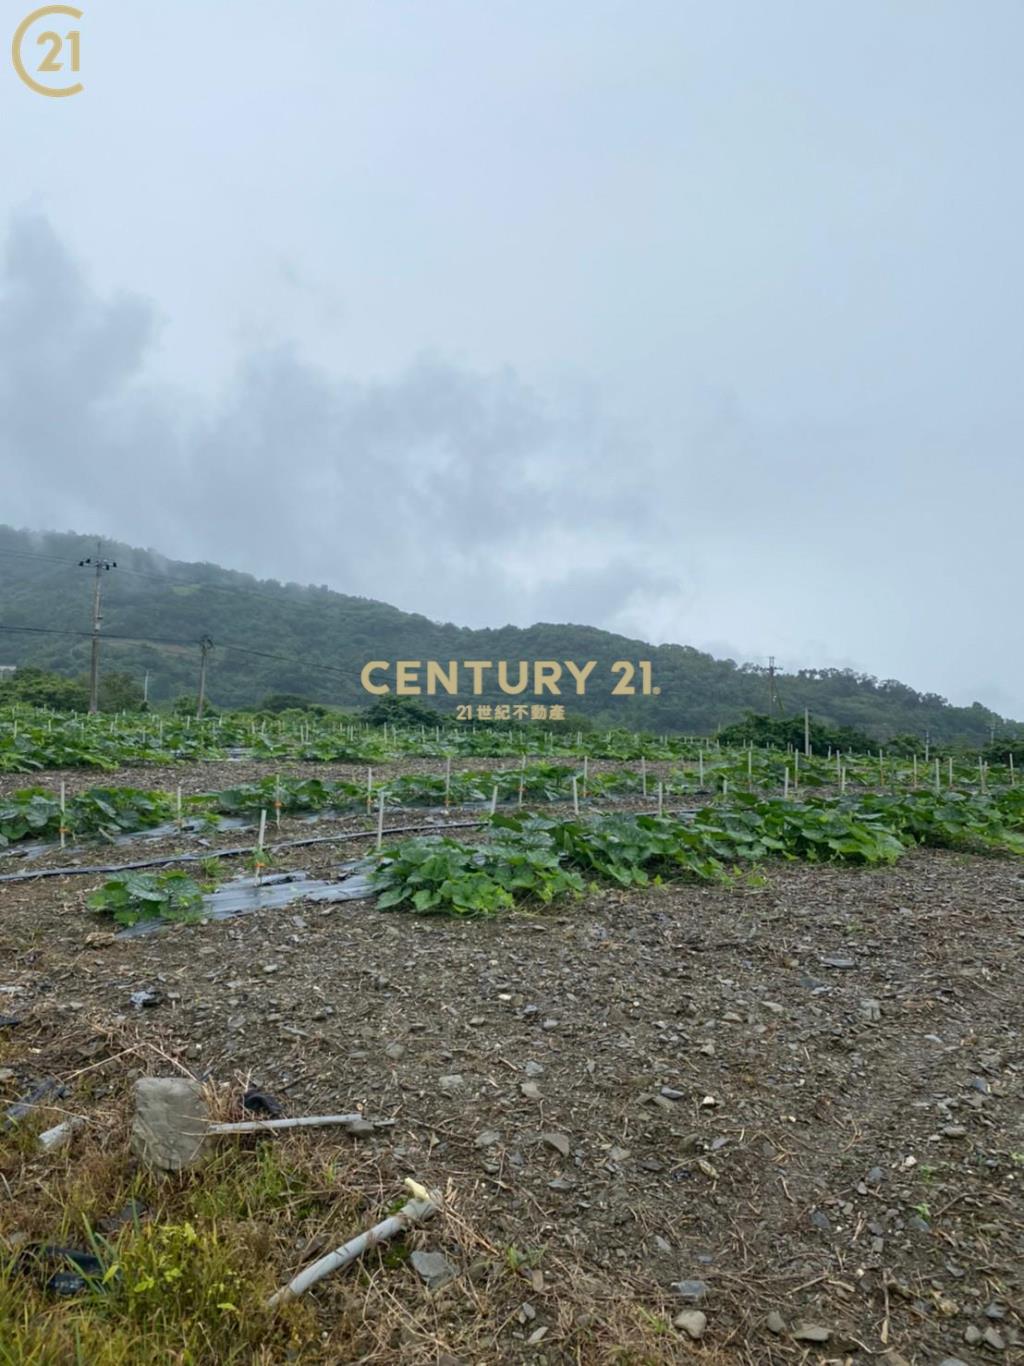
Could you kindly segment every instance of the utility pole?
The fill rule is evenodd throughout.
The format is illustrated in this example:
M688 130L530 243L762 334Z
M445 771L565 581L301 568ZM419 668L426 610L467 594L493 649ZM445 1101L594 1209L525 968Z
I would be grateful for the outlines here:
M779 700L775 684L775 656L769 656L768 667L768 676L769 704L768 709L769 717L773 715Z
M811 751L809 709L805 707L804 712L804 751L805 757L811 757Z
M95 556L85 558L79 561L79 567L92 567L94 571L94 582L92 610L90 685L89 714L95 714L98 710L99 661L99 640L102 617L101 610L101 585L103 573L117 567L116 563L102 558L102 542L97 540Z
M148 705L148 696L150 676L150 672L147 668L145 672L144 681L144 704Z
M204 635L199 642L201 654L196 716L200 720L204 713L207 666L207 657L209 652L213 647L213 641L208 635Z

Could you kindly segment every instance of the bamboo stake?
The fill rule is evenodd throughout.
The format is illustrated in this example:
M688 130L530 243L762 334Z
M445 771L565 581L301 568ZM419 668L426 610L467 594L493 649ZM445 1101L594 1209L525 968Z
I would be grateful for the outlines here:
M257 885L262 881L262 869L266 866L264 844L265 838L267 813L265 808L261 809L257 845L254 853L254 857Z
M934 789L937 795L940 791L940 767L939 760L936 758L934 762Z
M372 768L368 767L367 770L366 797L366 809L369 814L372 806Z
M376 848L378 851L382 848L384 823L385 795L383 787L379 792Z
M66 792L65 783L62 779L60 786L60 846L62 850L65 848L66 832Z
M490 804L490 814L494 815L496 811L496 807L498 798L498 786L496 783L493 788Z
M659 817L663 815L664 803L664 786L663 782L659 781L657 791L657 796L658 800L657 805L657 812Z
M575 775L572 776L572 790L574 814L579 815L579 804L578 781Z
M787 765L784 770L783 799L789 799L790 773L789 766Z
M447 809L450 803L451 779L451 755L446 758L445 783L445 787L444 804Z
M641 756L641 768L642 790L642 794L646 799L647 793L647 780L646 761L645 756Z

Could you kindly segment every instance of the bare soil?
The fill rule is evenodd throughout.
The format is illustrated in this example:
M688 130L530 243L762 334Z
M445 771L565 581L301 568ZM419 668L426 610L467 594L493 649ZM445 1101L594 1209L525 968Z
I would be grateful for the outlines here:
M600 890L552 909L469 923L377 911L371 902L294 907L130 939L117 939L83 904L101 876L0 884L0 1011L23 1021L0 1030L11 1075L0 1090L7 1104L49 1070L67 1078L89 1068L87 1100L77 1077L65 1105L81 1111L127 1089L139 1059L106 1060L126 1025L176 1067L221 1080L244 1075L278 1097L289 1114L358 1109L396 1124L361 1143L372 1151L382 1188L400 1190L403 1175L456 1193L461 1216L497 1254L527 1257L520 1294L530 1313L503 1304L488 1327L493 1353L447 1361L598 1361L579 1346L579 1324L627 1296L662 1321L698 1307L708 1318L701 1346L677 1328L653 1337L635 1361L881 1360L935 1366L946 1357L972 1363L1024 1360L1024 875L1019 862L920 850L886 871L770 864L728 888L678 884L636 891ZM238 765L123 772L101 780L202 791L252 776ZM323 877L369 844L282 851L274 869L302 868ZM472 1282L470 1250L439 1234L433 1241ZM458 1312L481 1313L456 1285L444 1291ZM156 1007L134 1009L129 996L145 988L159 994ZM417 1278L403 1265L391 1271L399 1297ZM17 1227L17 1207L0 1205L0 1232ZM829 1332L822 1344L797 1336L808 1324ZM97 847L77 861L111 862L110 850ZM350 776L351 767L316 766L318 776ZM310 827L286 820L283 837L308 835ZM238 842L229 832L210 839L211 850Z

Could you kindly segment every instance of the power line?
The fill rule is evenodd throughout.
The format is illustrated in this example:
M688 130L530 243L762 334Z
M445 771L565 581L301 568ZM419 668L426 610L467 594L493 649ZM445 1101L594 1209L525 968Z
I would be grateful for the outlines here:
M0 555L12 557L34 559L64 565L68 568L72 567L73 561L66 558L46 555L38 552L29 552L0 548Z
M85 636L89 633L64 629L6 625L0 624L0 630L18 633L28 633L54 635L68 635Z
M321 610L320 605L300 602L286 596L277 596L244 589L218 585L203 581L180 579L128 569L124 565L108 562L121 573L162 584L201 588L237 596L247 596L265 600L287 608L301 607L311 610ZM248 655L332 673L340 677L351 678L350 672L333 666L315 663L309 660L257 650L229 641L221 641L224 647ZM104 633L105 640L186 648L192 648L196 642L108 633ZM93 633L49 628L7 626L0 623L0 629L25 633L67 635L85 637ZM72 567L71 562L36 552L14 551L0 548L0 554L39 560ZM91 558L79 561L79 565L93 563Z
M343 678L351 678L351 671L301 658L257 650L229 641L218 641L223 648L247 655L329 672ZM177 640L110 633L104 633L104 641L162 646L191 649L198 643L194 640ZM7 625L0 622L0 631L65 636L87 639L91 637L91 632L81 630Z

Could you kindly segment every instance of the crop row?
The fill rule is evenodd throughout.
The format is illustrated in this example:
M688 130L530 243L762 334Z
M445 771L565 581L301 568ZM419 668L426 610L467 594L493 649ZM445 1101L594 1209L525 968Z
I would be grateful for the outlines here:
M491 915L521 903L545 903L582 894L589 882L640 888L656 881L687 878L722 883L742 869L773 859L876 865L890 864L912 845L1024 855L1024 797L1017 791L996 796L960 794L865 795L859 798L815 799L801 802L741 795L704 807L689 819L620 813L562 821L525 813L491 815L483 841L469 844L446 836L412 837L370 856L378 908L472 917ZM141 919L192 920L202 917L202 888L184 873L128 873L110 879L87 899L90 907L128 925Z
M715 786L782 784L787 768L794 785L955 785L1009 782L1015 777L1008 766L988 772L978 759L919 760L878 754L805 756L795 751L719 746L715 740L615 731L576 733L534 727L464 729L445 728L404 730L360 725L335 717L297 717L269 720L234 713L199 722L191 718L138 715L60 716L17 705L0 710L0 772L19 773L75 768L109 771L122 766L207 761L244 756L261 762L278 760L376 765L401 757L512 758L531 756L548 761L590 758L622 762L680 762L703 771Z
M495 815L486 839L477 845L437 836L408 839L381 853L373 877L379 890L378 907L467 916L487 915L527 901L547 902L583 891L587 880L642 887L654 880L687 877L705 881L724 881L739 867L774 858L873 865L892 863L912 844L1024 854L1024 801L1018 791L997 796L913 794L900 797L867 794L858 799L766 800L743 795L702 808L690 821L643 815L607 815L591 820L558 821L532 816Z
M327 811L350 814L383 800L387 806L462 806L486 803L521 806L594 798L654 797L655 781L633 768L593 772L580 767L543 763L515 767L447 772L439 775L407 774L375 781L368 770L366 782L273 776L216 792L184 797L179 808L177 796L167 792L115 786L91 788L63 802L60 793L39 786L20 790L0 800L0 847L24 840L55 838L62 832L73 837L108 837L153 829L179 818L216 820L221 817L254 817L264 810L271 817ZM690 767L673 770L657 782L663 800L710 793L710 770L699 772ZM1008 803L1024 800L1024 788L1002 789ZM950 811L958 809L952 799L960 794L940 790ZM745 795L739 785L730 790L733 796Z

